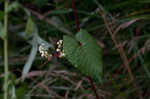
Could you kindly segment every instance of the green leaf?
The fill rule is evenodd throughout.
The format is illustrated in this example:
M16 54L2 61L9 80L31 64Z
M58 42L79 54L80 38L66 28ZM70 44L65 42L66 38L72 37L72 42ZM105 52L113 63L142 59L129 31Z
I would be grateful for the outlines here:
M0 22L0 38L4 39L5 35L3 24Z
M35 29L34 24L34 22L33 22L31 17L29 17L27 21L26 28L25 33L26 31L27 36L28 35L34 32L34 27Z
M37 53L38 46L38 42L37 44L36 39L33 39L32 44L32 48L28 59L23 69L22 76L23 81L25 77L25 76L29 71L31 67Z
M102 64L101 53L101 49L98 45L96 40L89 34L84 30L80 30L80 31L75 37L75 39L71 38L73 37L68 36L64 36L64 41L63 46L64 52L68 61L70 62L84 74L100 81L102 77L103 66Z

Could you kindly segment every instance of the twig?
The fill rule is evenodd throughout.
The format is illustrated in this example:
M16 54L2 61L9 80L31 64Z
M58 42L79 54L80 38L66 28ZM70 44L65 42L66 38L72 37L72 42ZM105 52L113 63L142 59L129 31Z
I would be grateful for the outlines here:
M134 59L138 56L140 55L136 54L134 55L133 56L129 58L128 62L131 63L133 60ZM115 78L119 72L120 72L122 68L124 64L120 65L122 66L122 67L121 67L117 70L113 76L113 78ZM142 53L143 49L144 48L141 48L138 53L141 54L139 53L143 54L145 53Z
M35 93L28 96L37 97L40 98L40 97L44 98L48 98L53 99L54 97L48 94L43 94ZM25 95L27 96L29 95Z
M35 15L35 17L36 15L38 19L43 20L49 24L53 26L59 30L60 31L69 35L72 35L72 32L67 29L66 28L61 26L57 23L52 20L50 20L50 19L35 11L33 10L28 8L26 9L30 9L28 10L32 12L31 13Z
M107 29L114 43L116 48L117 48L120 55L127 70L129 74L131 80L132 80L133 82L134 78L132 74L132 71L131 71L127 57L124 52L124 50L121 45L119 48L118 45L119 45L113 34L112 30L110 28L109 24L108 24L104 14L101 14L102 16Z
M41 82L40 84L39 82L39 86L44 89L49 93L47 94L50 94L60 99L65 99L63 97L59 95L55 92L49 89L44 83L45 82Z
M8 67L8 8L9 4L8 6L9 2L8 0L5 0L5 9L4 24L4 29L5 33L4 42L4 69L5 73L4 78L4 99L8 99L8 78L9 74Z
M96 96L96 99L100 99L97 93L97 91L93 82L92 78L90 77L88 77L89 80L93 90Z
M107 23L106 17L104 13L103 14L102 13L100 13L104 21L104 22L108 31L115 45L115 46L118 49L118 51L123 61L124 65L126 68L128 72L131 81L134 81L135 80L133 74L130 68L129 62L127 57L122 46L118 47L118 43L117 40L115 39L115 36L113 35L113 31L110 28L109 24ZM139 92L140 99L143 99L143 97L142 96L141 93ZM133 84L134 87L137 88L136 84L135 83ZM118 47L118 48L117 47Z
M68 99L68 96L70 91L68 89L65 94L65 98L63 99Z

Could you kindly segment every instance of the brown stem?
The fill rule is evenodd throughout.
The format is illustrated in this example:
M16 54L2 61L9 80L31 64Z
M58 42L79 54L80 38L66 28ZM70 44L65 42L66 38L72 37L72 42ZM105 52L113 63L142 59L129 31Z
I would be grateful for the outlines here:
M80 31L78 18L76 10L75 2L76 1L72 0L72 6L75 19L76 27L77 32L79 32Z
M112 30L110 28L109 24L108 24L104 14L102 16L104 20L104 22L109 33L114 43L116 48L117 48L120 55L127 70L129 74L131 80L132 80L133 82L134 78L132 74L132 71L131 71L127 57L124 52L124 50L121 45L119 48L118 45L119 45L113 34Z
M99 13L101 14L104 21L106 27L114 43L116 48L117 48L120 55L123 61L124 65L127 70L131 81L133 82L135 80L132 72L130 68L129 62L124 50L122 46L118 47L119 44L118 43L113 33L113 32L110 27L107 21L106 16L103 12L103 14ZM144 99L143 98L141 94L141 92L139 92L139 95L140 99ZM133 83L134 88L138 88L137 87L136 83Z
M96 87L95 86L91 77L88 77L89 81L94 92L96 96L96 99L100 99L97 93Z

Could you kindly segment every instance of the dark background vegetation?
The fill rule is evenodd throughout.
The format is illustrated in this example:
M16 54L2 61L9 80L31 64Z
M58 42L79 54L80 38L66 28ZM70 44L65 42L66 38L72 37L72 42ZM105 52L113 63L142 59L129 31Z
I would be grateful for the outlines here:
M64 59L60 59L57 57L55 49L56 43L59 39L63 39L63 35L75 35L77 32L76 28L74 12L72 6L72 0L10 0L10 5L16 2L17 5L14 6L9 13L9 25L8 30L9 32L8 37L9 47L8 51L9 55L9 88L9 94L15 96L10 99L97 99L92 88L89 80L86 76L81 74L79 70L73 67L69 62ZM102 84L94 80L93 81L100 99L150 99L150 85L149 87L150 80L150 60L149 62L150 54L150 41L149 28L150 24L149 20L150 12L150 0L75 0L74 6L75 4L79 23L79 27L88 31L97 41L102 50L103 75ZM40 42L33 42L34 35L26 33L28 30L27 25L27 21L30 17L35 24L38 36L43 41L53 46L51 50L49 50L54 56L50 61L40 56L39 52L36 53L36 57L29 63L31 67L29 72L23 81L21 78L25 64L30 60L29 55L33 56L32 55L31 51L35 51L31 48L37 48L33 46L35 45L39 46ZM3 39L0 37L0 99L3 99L4 63L3 43ZM4 16L4 0L0 0L0 22L3 26ZM128 67L126 67L126 63L130 63ZM32 15L27 15L26 11L31 14ZM128 58L127 62L124 55ZM116 35L112 36L111 32ZM4 27L0 26L0 30Z

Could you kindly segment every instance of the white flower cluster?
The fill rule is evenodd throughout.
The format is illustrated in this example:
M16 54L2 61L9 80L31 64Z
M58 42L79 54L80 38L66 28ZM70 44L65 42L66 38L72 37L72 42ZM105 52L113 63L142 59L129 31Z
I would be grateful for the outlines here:
M39 51L41 55L41 57L43 57L48 58L52 56L50 53L49 55L47 51L44 47L44 43L42 43L39 47Z
M63 49L62 48L63 40L59 40L57 43L57 47L56 51L60 54L57 56L60 58L65 57L65 54Z

